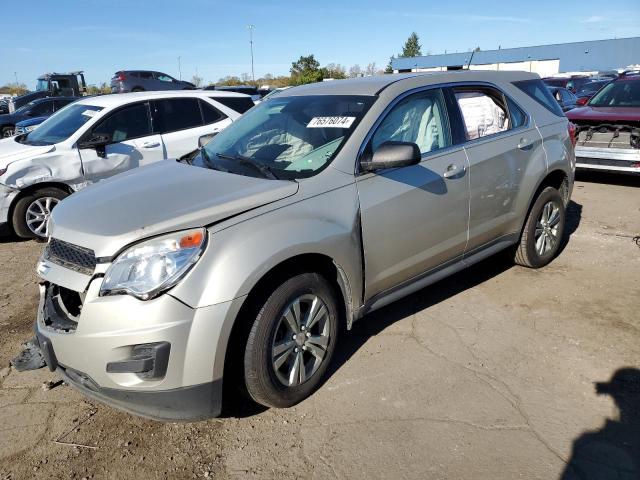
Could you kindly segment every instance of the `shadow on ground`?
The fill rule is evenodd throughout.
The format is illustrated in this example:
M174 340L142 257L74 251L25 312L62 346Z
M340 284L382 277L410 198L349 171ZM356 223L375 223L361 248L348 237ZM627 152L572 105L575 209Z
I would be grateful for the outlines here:
M574 441L572 455L560 480L591 480L640 479L640 369L627 367L616 371L609 382L595 382L595 393L599 395L611 395L619 412L619 419L608 419L603 427L596 431L586 432Z
M575 180L583 182L616 185L621 186L640 187L640 175L630 174L624 174L593 171L577 171L576 174Z

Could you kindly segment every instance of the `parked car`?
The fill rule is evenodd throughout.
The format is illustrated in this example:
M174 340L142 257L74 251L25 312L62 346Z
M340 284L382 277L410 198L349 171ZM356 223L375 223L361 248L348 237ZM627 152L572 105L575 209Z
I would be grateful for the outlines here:
M551 87L560 87L565 88L571 92L574 93L587 83L591 82L591 78L588 76L574 76L568 77L548 77L543 79L545 84Z
M596 94L600 89L606 85L611 82L611 78L606 80L598 80L587 83L580 88L576 93L577 100L576 102L577 106L584 106L592 96Z
M577 106L577 97L567 89L560 87L547 87L560 106L563 112L565 112Z
M2 138L13 137L16 124L24 120L36 117L48 117L68 104L77 100L77 97L50 97L36 100L35 100L21 107L13 113L9 114L0 115L0 130Z
M130 412L161 419L193 419L219 415L223 389L243 384L252 400L270 407L288 407L307 397L322 383L342 331L364 315L504 249L513 248L516 262L534 269L548 264L558 252L564 228L566 206L572 192L574 159L568 120L537 75L525 72L463 72L379 76L311 84L290 89L255 107L214 138L189 162L161 162L97 184L67 198L52 214L50 240L36 269L43 280L36 324L37 339L48 366L87 395Z
M210 85L206 87L205 86L205 90L210 90L225 91L241 93L247 95L249 95L254 102L259 101L262 97L257 87L249 85L229 86L222 86Z
M1 99L0 102L0 115L9 113L8 99Z
M224 92L147 92L90 97L79 101L56 113L31 133L0 141L0 231L13 231L21 238L33 237L46 238L48 230L47 224L51 210L66 196L90 184L128 170L169 158L177 158L195 149L201 136L221 131L241 115L226 104L235 102L240 94Z
M268 100L268 99L272 98L281 92L288 89L293 87L287 86L283 87L279 87L272 90L264 96L262 97L262 101Z
M640 74L629 72L622 75L602 88L590 99L586 105L567 112L568 118L576 125L577 139L576 153L577 161L577 168L639 174L640 170Z
M16 124L14 132L15 135L20 135L24 134L29 133L34 130L49 117L33 117L35 118L30 118L26 120L21 121Z
M188 90L195 89L195 85L190 82L178 80L165 73L155 71L135 70L123 70L115 73L110 82L111 89L112 93L120 93L146 91Z

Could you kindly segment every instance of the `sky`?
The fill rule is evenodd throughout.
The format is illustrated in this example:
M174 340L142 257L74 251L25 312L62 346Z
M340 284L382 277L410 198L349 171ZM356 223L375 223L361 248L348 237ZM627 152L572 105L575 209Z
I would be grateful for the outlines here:
M13 14L4 18L0 36L0 86L17 80L34 89L37 76L45 72L83 70L88 84L107 82L118 69L144 69L159 70L179 78L179 56L182 79L190 80L197 73L207 84L225 76L252 72L248 24L254 24L254 54L256 79L266 74L288 75L290 64L302 55L314 54L321 64L338 63L348 68L357 63L363 68L373 62L383 69L390 56L399 52L410 33L415 30L420 38L423 54L468 51L478 46L484 50L577 41L640 36L640 0L616 0L614 8L606 9L602 0L538 0L534 2L479 0L458 0L454 2L430 2L423 0L322 0L318 1L190 0L21 0Z

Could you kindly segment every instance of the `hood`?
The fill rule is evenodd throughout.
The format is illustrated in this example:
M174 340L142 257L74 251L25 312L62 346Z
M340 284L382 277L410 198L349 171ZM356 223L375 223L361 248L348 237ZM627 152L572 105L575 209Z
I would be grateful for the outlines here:
M42 116L44 117L33 117L16 123L16 126L20 126L25 127L35 125L37 125L43 122L49 117L45 116Z
M26 119L27 118L25 115L19 114L15 113L9 113L0 115L0 126L9 124L13 125L18 122Z
M20 160L32 158L46 153L55 150L55 145L37 146L22 144L16 141L16 137L9 138L0 140L0 170L4 169L11 163Z
M566 114L570 120L574 121L607 122L640 122L640 108L636 107L599 107L585 106L569 110Z
M296 182L260 179L215 171L167 160L145 167L139 168L94 185L65 199L53 212L52 237L94 250L97 257L110 257L130 243L159 234L184 229L209 225L241 213L295 194L299 188Z

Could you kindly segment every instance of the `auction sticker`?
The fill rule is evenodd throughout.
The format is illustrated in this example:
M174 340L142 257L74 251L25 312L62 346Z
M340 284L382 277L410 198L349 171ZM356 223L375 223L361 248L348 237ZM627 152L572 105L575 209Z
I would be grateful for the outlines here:
M98 112L94 110L86 110L82 112L82 115L86 116L91 117L95 116Z
M350 128L354 121L356 117L338 116L331 117L315 117L308 123L307 128Z

